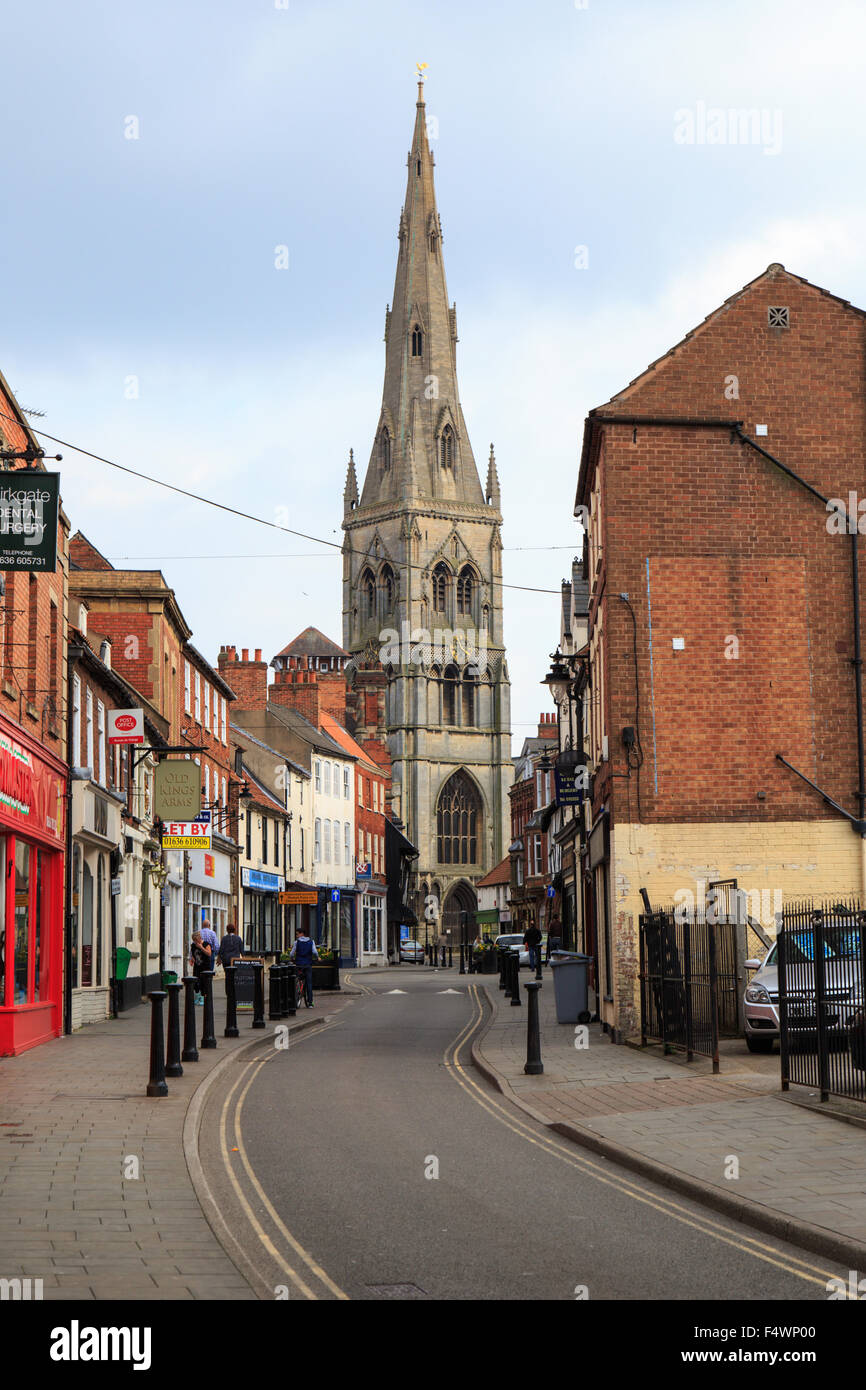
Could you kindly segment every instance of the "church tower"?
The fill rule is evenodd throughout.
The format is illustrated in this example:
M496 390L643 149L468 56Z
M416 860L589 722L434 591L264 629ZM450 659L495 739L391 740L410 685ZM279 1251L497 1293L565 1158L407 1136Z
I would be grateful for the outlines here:
M506 856L509 841L510 693L503 638L500 491L492 444L482 489L459 397L456 368L457 310L449 305L442 253L442 229L435 198L434 163L427 136L423 81L419 83L405 199L398 226L398 259L392 303L385 316L385 374L382 404L361 493L351 452L344 491L343 645L352 654L378 655L388 676L384 720L392 762L394 809L419 853L414 880L416 910L422 922L427 894L438 898L444 927L458 927L460 910L475 911L475 883Z

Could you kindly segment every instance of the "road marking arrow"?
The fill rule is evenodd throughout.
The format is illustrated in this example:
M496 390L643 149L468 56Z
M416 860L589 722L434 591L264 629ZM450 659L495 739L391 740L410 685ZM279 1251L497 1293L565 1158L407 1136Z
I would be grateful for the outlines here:
M396 994L406 994L407 992L397 988L396 988L386 992L385 993L393 995Z
M447 994L456 995L461 992L450 988L447 989L442 991L438 991L439 994Z

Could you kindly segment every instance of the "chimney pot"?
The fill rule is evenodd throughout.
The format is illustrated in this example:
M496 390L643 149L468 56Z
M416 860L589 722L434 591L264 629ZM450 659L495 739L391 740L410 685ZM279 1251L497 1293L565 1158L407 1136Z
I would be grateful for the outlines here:
M255 649L255 662L261 662L262 658L262 649Z
M242 650L242 661L246 663L249 658L249 654L248 649L244 648Z

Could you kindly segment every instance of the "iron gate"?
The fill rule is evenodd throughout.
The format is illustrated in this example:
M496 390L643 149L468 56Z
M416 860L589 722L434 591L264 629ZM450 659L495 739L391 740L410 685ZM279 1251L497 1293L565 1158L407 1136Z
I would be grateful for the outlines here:
M823 1102L832 1094L862 1101L866 1100L866 930L866 914L855 899L832 904L794 903L783 908L776 953L782 1082L784 1091L793 1083L819 1090Z
M709 920L703 911L666 908L639 916L641 1016L641 1045L653 1040L686 1052L689 1062L696 1053L712 1058L714 1073L719 1069L719 1036L738 1036L740 1032L741 929L736 921Z

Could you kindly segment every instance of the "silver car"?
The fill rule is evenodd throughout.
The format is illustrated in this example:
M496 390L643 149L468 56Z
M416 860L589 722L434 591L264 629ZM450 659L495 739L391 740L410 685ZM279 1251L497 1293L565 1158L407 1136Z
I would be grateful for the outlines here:
M852 932L825 940L825 988L827 1003L825 1014L827 1027L844 1037L861 1005L861 989L858 962L859 943ZM750 1052L770 1052L780 1034L777 947L774 943L762 962L756 959L747 961L745 967L756 971L745 991L745 1039ZM810 931L788 937L788 1027L815 1031L817 1024L814 990L814 971L810 953L813 949L813 938Z

